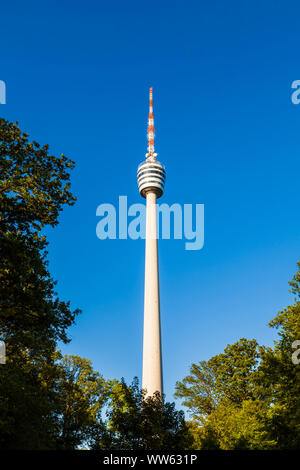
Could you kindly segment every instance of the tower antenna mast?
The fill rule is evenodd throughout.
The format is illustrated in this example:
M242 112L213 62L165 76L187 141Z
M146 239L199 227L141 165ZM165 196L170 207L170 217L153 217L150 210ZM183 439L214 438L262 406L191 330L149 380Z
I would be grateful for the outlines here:
M147 133L148 143L148 153L146 153L146 159L150 161L155 161L156 159L157 153L155 153L154 148L154 141L155 133L154 126L153 105L153 91L152 87L150 87L149 92L149 106L148 127Z

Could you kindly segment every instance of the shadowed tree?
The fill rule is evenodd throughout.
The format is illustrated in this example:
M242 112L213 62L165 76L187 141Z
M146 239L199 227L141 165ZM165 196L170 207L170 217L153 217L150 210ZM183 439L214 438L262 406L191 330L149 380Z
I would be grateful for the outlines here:
M116 383L112 389L107 417L107 425L97 437L93 446L94 449L144 450L171 450L188 449L192 442L192 437L185 422L183 412L175 410L175 404L166 402L161 399L161 395L158 393L152 396L145 398L145 391L140 389L137 378L135 378L131 385L127 386L123 379L120 383Z
M76 201L70 191L69 172L74 166L73 162L64 156L58 157L49 154L47 145L41 147L37 142L29 142L27 134L22 133L17 125L0 118L0 332L8 347L8 356L10 346L28 347L32 351L54 344L58 339L67 342L66 329L73 323L78 310L71 312L69 304L58 299L54 291L55 282L51 278L47 269L46 253L45 248L47 244L46 239L40 232L45 225L54 226L58 223L58 216L64 205L71 205Z
M49 145L40 146L37 142L28 140L28 134L22 133L18 125L0 118L0 220L2 233L16 231L26 234L38 231L45 225L55 226L58 222L58 216L64 205L73 205L76 199L70 191L69 172L74 166L74 162L62 155L58 157L48 154Z
M70 191L69 172L75 164L64 156L56 157L48 153L48 146L41 146L36 142L29 142L27 134L22 133L17 125L0 118L0 339L5 341L7 359L6 364L0 367L0 444L2 448L41 448L52 445L50 436L53 429L52 425L55 412L40 382L39 369L47 364L54 374L53 354L57 340L68 342L66 330L74 321L79 310L71 311L69 303L60 300L55 292L55 282L51 278L47 268L46 251L47 241L40 231L46 226L55 226L58 222L58 216L64 205L71 205L76 201Z

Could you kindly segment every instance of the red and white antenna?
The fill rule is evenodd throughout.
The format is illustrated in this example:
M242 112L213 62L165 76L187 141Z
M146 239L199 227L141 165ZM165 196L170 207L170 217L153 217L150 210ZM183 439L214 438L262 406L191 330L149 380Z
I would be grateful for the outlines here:
M150 87L149 92L149 107L148 128L147 134L148 142L148 153L146 153L146 159L151 161L155 161L157 155L154 151L154 127L153 106L153 92L152 87Z

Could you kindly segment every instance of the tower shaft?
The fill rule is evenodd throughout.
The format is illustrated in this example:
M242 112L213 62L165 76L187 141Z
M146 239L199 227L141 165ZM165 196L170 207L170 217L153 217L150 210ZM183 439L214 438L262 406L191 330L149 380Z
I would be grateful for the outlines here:
M161 338L160 313L159 279L158 266L157 233L156 191L149 191L146 195L146 237L145 260L145 281L144 304L144 322L143 345L143 372L142 387L147 390L147 395L152 395L157 391L163 394L162 371Z

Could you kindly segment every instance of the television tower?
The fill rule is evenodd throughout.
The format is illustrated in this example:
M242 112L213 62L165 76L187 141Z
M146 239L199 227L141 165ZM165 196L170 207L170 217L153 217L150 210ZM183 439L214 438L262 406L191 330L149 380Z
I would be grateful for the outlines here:
M143 369L142 388L147 390L147 396L151 396L158 391L162 395L163 391L162 368L161 336L160 313L159 281L158 266L157 233L157 219L156 200L163 195L165 179L165 168L160 162L156 160L157 155L154 150L154 129L153 106L153 97L152 88L150 88L149 97L149 107L148 130L147 134L148 142L148 151L146 154L146 160L139 165L137 175L139 191L142 197L146 198L146 230L145 253L144 321L143 344Z

